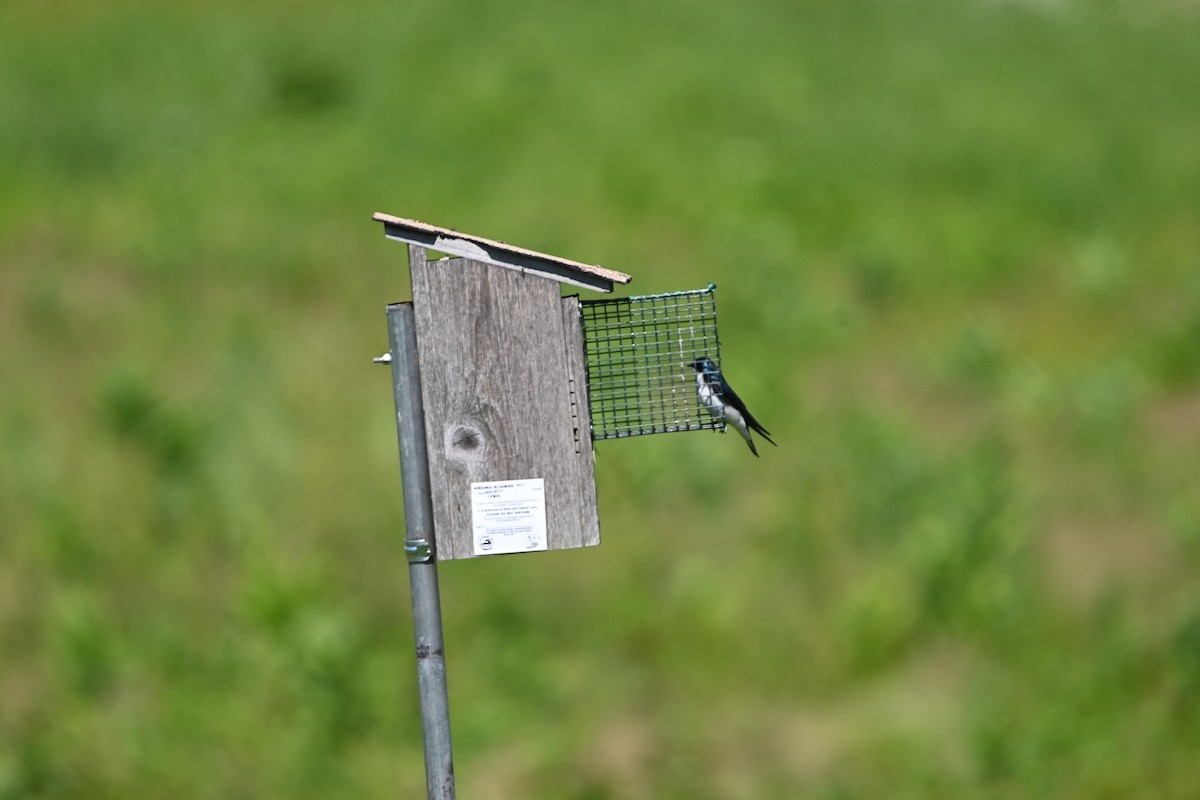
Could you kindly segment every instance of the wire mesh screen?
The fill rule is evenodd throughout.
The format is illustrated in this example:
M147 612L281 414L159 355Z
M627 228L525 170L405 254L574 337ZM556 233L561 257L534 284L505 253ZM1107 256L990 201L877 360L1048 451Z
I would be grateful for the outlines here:
M720 364L714 283L703 290L580 302L589 404L593 440L659 433L706 429L724 430L724 420L711 416L701 404L692 362L706 355Z

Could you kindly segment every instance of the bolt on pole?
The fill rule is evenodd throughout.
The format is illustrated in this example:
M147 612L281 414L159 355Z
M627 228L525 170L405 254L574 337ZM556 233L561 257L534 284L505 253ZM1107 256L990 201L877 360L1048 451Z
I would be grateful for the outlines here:
M405 548L409 563L416 650L418 686L422 721L428 800L455 800L455 787L445 661L437 566L433 532L433 513L413 309L411 303L398 303L387 306L390 352L402 476L406 529Z

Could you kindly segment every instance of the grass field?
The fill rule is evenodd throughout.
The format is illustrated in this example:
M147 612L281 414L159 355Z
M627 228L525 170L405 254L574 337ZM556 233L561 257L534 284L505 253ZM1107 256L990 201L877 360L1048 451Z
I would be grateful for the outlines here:
M1196 798L1200 792L1200 6L1186 0L940 0L707 3L276 3L15 1L0 6L0 798L420 798L424 785L392 402L387 372L369 361L387 348L383 306L408 292L404 254L369 218L378 209L633 273L635 294L717 285L726 373L780 443L755 461L737 437L698 433L599 443L597 465L604 544L598 549L450 563L441 572L459 796L472 800L733 798Z

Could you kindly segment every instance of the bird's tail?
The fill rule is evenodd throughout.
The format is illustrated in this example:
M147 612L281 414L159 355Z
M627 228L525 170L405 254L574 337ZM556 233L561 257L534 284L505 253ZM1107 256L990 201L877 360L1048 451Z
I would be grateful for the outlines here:
M759 457L757 450L751 436L750 432L747 429L743 434L743 435L750 449L755 456Z
M774 446L778 446L773 440L767 430L755 419L752 416L748 415L746 421L749 427L760 435Z

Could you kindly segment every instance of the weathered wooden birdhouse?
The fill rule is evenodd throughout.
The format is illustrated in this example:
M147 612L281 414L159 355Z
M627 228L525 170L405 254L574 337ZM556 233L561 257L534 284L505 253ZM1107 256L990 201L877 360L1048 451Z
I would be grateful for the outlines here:
M724 427L699 406L690 362L703 355L719 360L713 287L698 291L594 301L560 295L562 283L605 293L632 280L629 275L382 213L374 215L388 238L408 243L416 341L436 554L438 560L588 546L600 543L592 440L662 432ZM427 249L452 256L431 260Z

